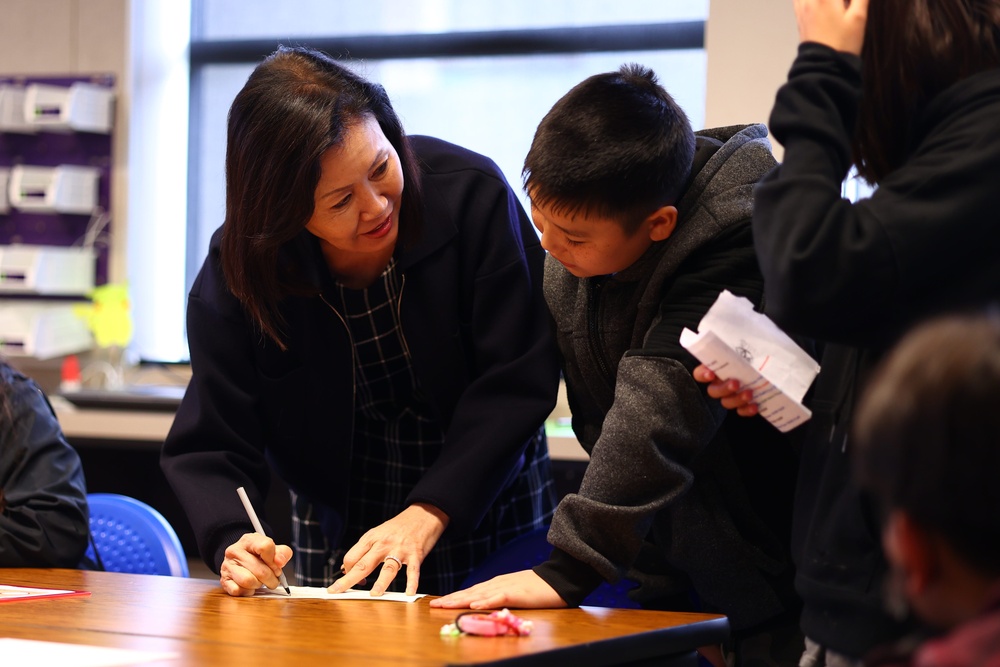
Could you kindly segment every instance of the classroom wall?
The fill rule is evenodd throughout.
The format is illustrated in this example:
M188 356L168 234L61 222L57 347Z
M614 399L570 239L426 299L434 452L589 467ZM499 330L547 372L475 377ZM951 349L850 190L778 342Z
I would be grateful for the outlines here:
M711 127L757 122L767 122L777 89L784 83L798 46L798 35L792 0L710 0L709 18L706 30L707 65L706 126ZM780 161L782 149L772 138L775 154Z
M112 179L113 240L109 270L111 281L124 281L127 276L127 232L129 224L139 224L129 218L127 190L129 182L127 168L131 77L128 28L133 0L0 0L4 20L0 21L0 72L7 74L75 73L110 72L119 83L116 125L113 137L115 166ZM785 79L798 42L791 0L711 0L706 36L708 76L707 87L706 127L766 121L777 89ZM775 151L780 160L781 147L775 144Z

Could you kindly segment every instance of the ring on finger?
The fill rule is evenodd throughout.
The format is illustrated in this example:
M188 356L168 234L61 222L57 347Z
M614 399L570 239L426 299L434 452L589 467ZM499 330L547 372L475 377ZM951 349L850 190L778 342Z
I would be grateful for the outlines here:
M387 555L384 560L383 564L387 563L390 560L394 561L397 565L397 569L401 569L403 564L400 559L396 557L391 555Z

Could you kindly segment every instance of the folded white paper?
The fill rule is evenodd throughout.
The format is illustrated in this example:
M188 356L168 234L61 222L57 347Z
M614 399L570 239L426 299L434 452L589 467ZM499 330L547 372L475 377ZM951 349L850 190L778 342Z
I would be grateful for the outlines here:
M809 420L811 412L800 402L820 369L819 364L763 314L756 312L748 299L723 291L700 322L697 333L685 328L680 337L680 344L722 380L737 379L744 388L753 390L753 401L759 406L759 414L784 433Z
M399 602L411 603L424 596L424 594L408 595L403 593L387 592L380 596L373 596L366 590L350 589L342 593L336 594L328 592L327 588L323 587L290 586L291 595L286 595L282 589L271 590L264 588L258 589L253 597L271 599L317 599L340 600L361 600Z

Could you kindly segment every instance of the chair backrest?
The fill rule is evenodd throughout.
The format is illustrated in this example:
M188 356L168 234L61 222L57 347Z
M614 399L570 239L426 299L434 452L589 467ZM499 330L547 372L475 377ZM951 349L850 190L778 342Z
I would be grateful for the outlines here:
M548 525L520 536L502 546L488 557L468 575L461 585L463 589L502 574L528 569L547 560L553 548L546 540ZM580 604L587 606L629 608L640 608L639 604L628 597L627 592L636 586L634 582L624 579L617 584L603 583Z
M124 495L100 493L90 493L88 497L91 534L98 553L98 560L106 571L188 577L189 571L185 553L174 529L158 511L144 502Z

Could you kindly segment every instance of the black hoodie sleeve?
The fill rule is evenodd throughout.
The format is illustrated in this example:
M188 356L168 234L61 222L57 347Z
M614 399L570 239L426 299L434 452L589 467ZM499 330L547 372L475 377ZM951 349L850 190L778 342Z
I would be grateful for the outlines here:
M1000 72L985 72L955 84L928 104L913 125L916 130L908 160L883 178L872 197L854 203L842 197L842 183L852 165L851 146L862 88L859 58L813 43L803 43L785 85L779 90L769 123L772 134L785 147L784 161L756 187L753 221L755 245L765 281L768 314L786 330L823 340L861 347L882 347L915 321L934 312L980 301L995 284L998 276L994 254L1000 234L995 215L1000 202L1000 135L995 131L1000 105Z
M76 568L81 562L89 537L88 510L83 469L78 454L66 440L47 400L35 383L18 374L9 374L9 368L0 368L0 391L6 392L6 412L0 420L0 567L51 567Z

